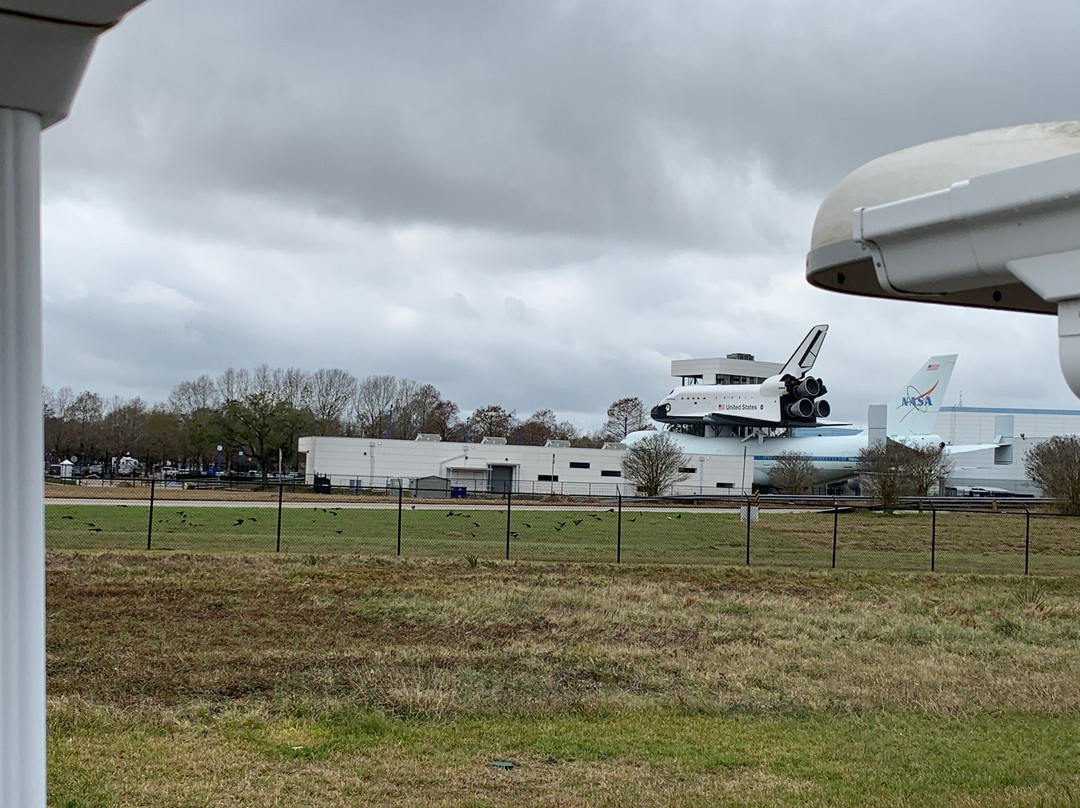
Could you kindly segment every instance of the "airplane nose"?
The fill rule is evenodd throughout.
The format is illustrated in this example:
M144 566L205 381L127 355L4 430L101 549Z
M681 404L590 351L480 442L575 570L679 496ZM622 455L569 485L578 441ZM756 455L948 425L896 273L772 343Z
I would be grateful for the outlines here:
M665 418L670 410L670 404L662 403L664 404L659 404L653 407L650 414L653 420L661 420Z

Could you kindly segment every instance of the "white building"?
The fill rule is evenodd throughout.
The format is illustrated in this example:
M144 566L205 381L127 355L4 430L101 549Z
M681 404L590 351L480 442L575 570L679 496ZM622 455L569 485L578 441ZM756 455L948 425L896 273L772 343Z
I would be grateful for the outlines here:
M671 375L680 379L682 385L693 384L751 384L764 382L768 378L779 373L783 367L782 363L757 361L752 354L740 353L732 353L723 358L716 358L673 360L671 364Z
M954 406L940 408L936 424L937 432L946 443L960 445L994 442L1001 433L1003 415L1006 422L1011 418L1011 427L1012 449L1006 452L991 449L954 456L954 468L946 483L950 488L981 487L1000 488L1023 494L1042 494L1025 475L1024 457L1031 448L1051 437L1059 435L1080 435L1080 410L983 408Z
M545 446L513 445L488 439L480 443L443 442L422 436L416 441L308 436L299 439L299 452L305 456L305 482L314 484L316 475L330 478L331 485L356 488L407 485L420 478L442 478L449 488L464 488L468 491L556 494L633 495L637 490L622 478L621 463L626 450L620 443L601 449L574 448L561 441L551 441ZM752 490L753 458L710 455L688 457L683 472L689 477L674 488L674 493L738 493ZM424 488L434 487L427 481Z

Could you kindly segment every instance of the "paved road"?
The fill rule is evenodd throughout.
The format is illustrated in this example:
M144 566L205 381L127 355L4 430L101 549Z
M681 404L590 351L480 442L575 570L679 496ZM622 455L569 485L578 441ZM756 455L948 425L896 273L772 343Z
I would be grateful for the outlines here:
M181 500L169 498L154 500L155 508L189 508L212 507L276 509L278 505L277 501L212 500ZM406 510L429 510L440 511L485 510L505 511L505 502L481 502L473 500L454 500L449 503L408 503L402 507ZM376 501L317 504L312 502L283 502L282 507L286 509L330 509L334 510L357 509L396 510L398 506L396 500L382 502ZM517 501L512 506L514 511L542 511L615 512L611 505L558 504ZM149 499L46 498L45 503L49 505L80 505L149 507ZM709 506L705 507L691 506L625 504L624 510L671 512L701 511L706 512L735 512L740 507L736 503L726 507Z

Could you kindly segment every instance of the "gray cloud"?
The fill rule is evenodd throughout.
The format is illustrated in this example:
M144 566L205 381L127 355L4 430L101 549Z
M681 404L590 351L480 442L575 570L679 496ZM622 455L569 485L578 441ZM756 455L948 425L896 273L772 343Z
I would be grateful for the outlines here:
M856 420L930 353L960 351L965 403L1073 406L1055 367L1052 320L846 298L811 289L802 278L802 264L817 203L843 174L881 153L938 137L1018 122L1073 118L1080 6L1046 2L729 3L502 2L255 2L251 0L151 0L101 40L70 119L46 133L44 235L48 382L159 399L179 380L261 362L400 375L434 383L466 409L498 401L519 411L597 412L624 394L656 399L667 390L670 358L745 350L781 361L813 322L833 323L822 365L829 369L834 407Z

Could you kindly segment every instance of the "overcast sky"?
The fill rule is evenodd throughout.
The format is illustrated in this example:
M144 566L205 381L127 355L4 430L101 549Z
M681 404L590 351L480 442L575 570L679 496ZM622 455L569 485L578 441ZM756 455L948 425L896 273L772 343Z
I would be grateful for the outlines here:
M391 374L433 384L465 411L496 402L525 416L543 407L592 430L612 400L637 395L651 406L671 388L670 360L745 352L783 362L814 323L831 324L817 370L829 386L835 417L863 422L867 404L886 400L930 353L960 353L947 403L971 406L1078 407L1057 369L1056 319L851 297L813 289L805 281L804 264L817 205L843 176L871 158L921 142L987 128L1077 117L1080 4L1057 1L726 2L698 0L564 2L295 0L150 0L100 40L70 117L44 135L43 244L46 384L161 402L179 381L253 365L345 368L356 375Z

